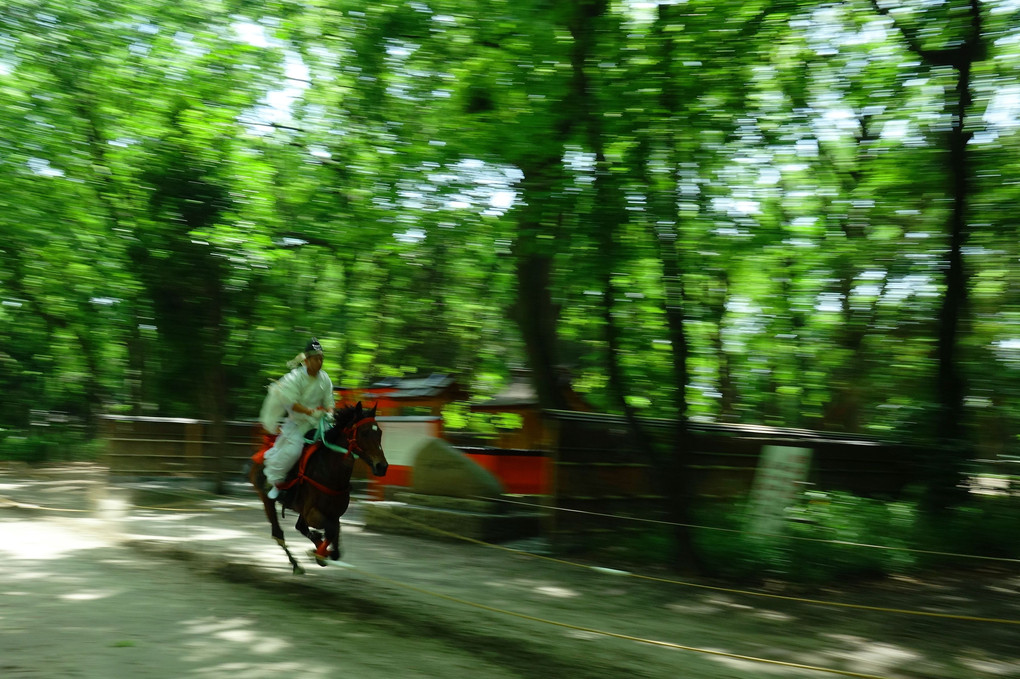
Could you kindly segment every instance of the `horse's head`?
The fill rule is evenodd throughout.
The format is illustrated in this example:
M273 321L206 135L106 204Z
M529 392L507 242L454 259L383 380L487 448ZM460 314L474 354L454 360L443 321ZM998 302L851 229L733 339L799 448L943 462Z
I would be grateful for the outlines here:
M369 409L364 409L360 400L352 410L350 424L344 429L348 440L348 449L368 464L374 476L385 476L388 468L388 464L381 443L381 430L376 420L376 405Z

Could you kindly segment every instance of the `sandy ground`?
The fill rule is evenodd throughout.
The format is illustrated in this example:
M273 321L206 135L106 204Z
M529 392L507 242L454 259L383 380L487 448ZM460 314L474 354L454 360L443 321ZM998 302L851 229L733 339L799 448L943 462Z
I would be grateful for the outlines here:
M829 607L615 575L474 545L367 532L354 523L344 523L345 567L309 565L305 576L293 576L281 550L271 540L259 505L247 494L167 504L145 494L108 486L96 474L0 472L0 677L218 677L237 672L258 678L295 670L312 677L341 672L347 677L579 677L726 678L854 676L979 679L1020 677L1020 625L904 615L889 612ZM1020 572L998 568L915 580L906 579L806 593L783 590L781 594L872 606L1020 621ZM833 670L829 672L737 659L744 656ZM291 548L302 554L308 543L289 530Z
M377 618L366 620L356 615L334 613L319 607L309 609L284 594L268 592L199 573L173 561L139 558L137 551L113 544L76 520L14 520L0 516L0 535L4 545L18 544L17 549L1 549L0 574L0 677L12 679L107 679L123 677L269 678L282 676L319 677L343 676L364 678L478 676L500 678L518 676L439 639L405 634L401 627ZM53 545L61 545L61 551L54 555Z

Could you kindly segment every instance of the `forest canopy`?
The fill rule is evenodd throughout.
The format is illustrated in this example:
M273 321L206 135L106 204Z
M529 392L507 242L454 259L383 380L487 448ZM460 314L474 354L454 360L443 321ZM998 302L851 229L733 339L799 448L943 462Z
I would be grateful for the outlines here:
M1020 222L1020 3L1016 0L683 1L505 0L410 2L176 0L7 0L0 19L0 437L23 434L42 413L59 413L88 427L102 413L254 419L266 385L313 334L321 340L334 383L355 386L383 377L439 372L457 374L476 399L494 394L517 367L528 367L544 405L563 407L556 383L565 372L594 409L630 415L805 427L945 446L953 458L1016 451L1020 427Z

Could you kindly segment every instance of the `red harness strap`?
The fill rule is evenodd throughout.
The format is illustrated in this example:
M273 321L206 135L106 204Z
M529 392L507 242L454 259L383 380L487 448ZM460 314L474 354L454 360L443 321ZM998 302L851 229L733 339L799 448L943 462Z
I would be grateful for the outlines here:
M262 446L250 457L256 464L264 464L265 453L274 445L277 435L262 433Z
M305 472L306 465L312 454L320 449L320 444L316 443L307 447L303 452L299 462L297 474L295 478L283 483L277 485L282 490L289 489L294 486L301 483L308 483L322 492L332 495L338 495L343 493L344 491L332 489L307 476Z
M308 483L322 492L332 495L339 495L350 491L335 490L324 485L305 475L305 469L308 461L312 454L320 448L320 443L315 443L305 448L300 458L296 478L277 485L280 489L286 490L301 483ZM348 438L348 455L356 454L360 450L360 446L357 442L357 431L360 426L369 422L375 422L375 417L368 416L345 428L344 433ZM263 447L251 457L257 464L264 464L265 453L275 444L276 435L263 435Z
M332 489L307 476L305 472L308 461L312 454L320 448L320 444L316 443L305 447L299 461L297 474L295 478L277 485L281 490L289 489L301 483L308 483L322 492L332 495L340 495L346 491ZM256 464L264 464L265 453L274 445L276 436L263 435L263 447L251 457Z

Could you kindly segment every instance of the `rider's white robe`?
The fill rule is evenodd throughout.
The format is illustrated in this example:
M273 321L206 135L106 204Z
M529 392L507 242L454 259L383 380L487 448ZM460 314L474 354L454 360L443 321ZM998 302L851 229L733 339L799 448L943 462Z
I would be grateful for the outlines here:
M317 426L319 414L311 416L293 411L292 406L297 403L312 410L321 407L331 412L334 408L334 399L332 381L323 369L314 377L309 375L305 366L300 365L271 385L262 407L260 419L267 431L274 432L279 428L280 433L274 445L265 455L264 472L270 483L279 483L285 480L290 469L300 456L302 450L305 432Z

